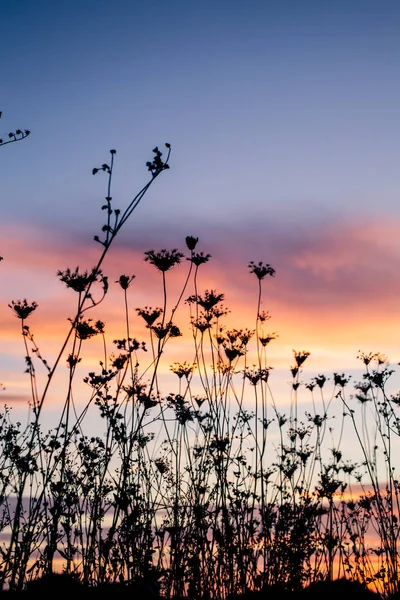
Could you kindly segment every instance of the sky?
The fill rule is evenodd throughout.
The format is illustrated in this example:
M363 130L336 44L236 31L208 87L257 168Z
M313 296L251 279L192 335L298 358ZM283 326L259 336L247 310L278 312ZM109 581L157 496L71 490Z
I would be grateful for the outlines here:
M0 311L2 346L0 353L0 379L6 387L3 397L9 402L24 397L24 352L18 324L6 304L24 296L40 304L31 322L41 349L54 357L58 341L66 330L75 300L56 278L57 269L92 267L100 249L92 240L102 227L106 178L91 175L92 168L108 161L111 147L117 150L113 190L114 205L123 208L148 179L145 165L155 145L172 144L171 169L157 180L117 240L105 265L111 282L123 272L137 274L132 291L132 307L160 303L159 282L143 261L143 251L177 247L183 251L186 234L200 237L199 248L213 257L202 273L202 286L225 293L225 303L235 316L237 327L253 327L258 285L247 269L250 260L271 263L277 275L266 282L262 306L272 314L271 330L280 333L269 355L283 386L287 384L293 348L310 350L309 377L321 372L346 371L356 373L358 350L384 352L395 364L398 360L400 254L398 240L400 221L399 189L400 7L397 1L346 0L333 2L321 0L163 2L86 0L63 2L18 0L2 4L0 103L2 136L19 127L32 130L28 139L1 148L0 177L1 220ZM112 334L119 329L116 316L121 298L114 289L104 310Z

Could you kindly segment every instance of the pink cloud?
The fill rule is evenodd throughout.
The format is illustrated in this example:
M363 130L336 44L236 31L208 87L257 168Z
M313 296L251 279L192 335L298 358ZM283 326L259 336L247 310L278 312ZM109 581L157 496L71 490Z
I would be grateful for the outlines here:
M269 262L276 270L276 277L263 281L262 309L271 311L272 319L265 327L270 331L278 331L279 337L270 352L287 353L292 347L334 351L345 347L354 354L358 348L388 352L394 348L393 331L399 322L398 299L400 292L400 253L397 247L397 222L384 220L341 222L333 219L319 225L300 223L296 226L273 223L257 224L251 228L244 223L240 230L227 227L222 230L209 228L185 232L201 237L197 250L213 254L211 261L200 267L198 277L199 294L210 288L225 293L225 305L233 312L226 318L229 326L254 328L257 302L258 280L248 271L249 260ZM101 249L94 241L49 234L38 229L24 229L10 226L6 237L2 239L2 253L6 259L0 265L4 285L0 310L3 338L14 339L20 335L19 324L12 316L7 304L10 300L25 297L39 302L39 308L30 319L31 326L55 352L59 341L68 331L67 317L73 316L76 297L56 276L57 269L93 267ZM109 298L90 315L105 321L111 337L124 337L123 291L114 283L121 273L137 275L129 291L130 310L135 336L143 339L147 333L141 320L136 314L135 307L161 306L163 301L160 273L143 260L145 250L177 247L186 252L183 233L177 228L163 232L157 227L150 232L140 229L132 240L126 233L116 242L103 266L111 284ZM170 310L176 301L190 265L185 259L180 266L167 273ZM185 335L189 336L188 307L183 304L175 319ZM183 296L183 300L194 292L192 283Z

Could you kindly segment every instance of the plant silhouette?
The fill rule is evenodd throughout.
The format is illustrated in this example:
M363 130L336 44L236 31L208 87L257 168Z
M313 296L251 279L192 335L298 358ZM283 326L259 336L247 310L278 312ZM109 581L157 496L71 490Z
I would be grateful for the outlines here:
M166 158L157 146L146 165L150 178L123 210L115 207L112 191L115 150L111 150L109 162L93 169L93 174L106 176L105 223L94 239L100 252L95 266L59 269L57 277L77 302L69 330L56 357L46 359L33 330L37 303L26 299L11 301L9 307L21 326L27 376L31 384L30 421L26 427L14 422L8 407L0 414L1 586L16 591L27 590L36 595L68 590L71 595L105 593L132 594L140 597L210 599L249 597L314 597L326 594L372 598L372 589L387 597L398 592L399 482L394 456L400 434L399 395L387 392L393 369L380 353L359 354L365 373L349 394L350 378L343 373L333 373L331 392L326 374L303 380L311 352L294 349L286 408L274 398L271 386L274 377L270 347L278 334L269 330L270 313L262 309L265 286L270 286L276 270L267 262L247 262L249 285L254 285L254 317L252 328L226 325L228 310L222 290L200 288L199 270L206 270L212 257L205 250L198 252L199 238L188 234L181 247L144 250L146 268L158 271L161 301L132 308L131 290L144 283L126 271L111 283L102 268L114 241L156 179L169 168L170 146L166 143ZM97 316L112 285L119 290L124 337L110 341L106 322ZM66 383L58 422L51 431L43 431L42 415L59 371L63 371ZM86 366L87 351L94 338L101 339L104 351L93 371ZM344 432L351 430L358 445L361 459L347 458L342 447ZM171 272L184 271L180 289L171 291ZM169 362L168 350L183 347L182 361ZM85 428L98 416L102 424L96 436ZM309 410L302 410L301 395L307 394ZM188 325L191 339L186 338L183 317ZM175 379L164 378L168 368Z

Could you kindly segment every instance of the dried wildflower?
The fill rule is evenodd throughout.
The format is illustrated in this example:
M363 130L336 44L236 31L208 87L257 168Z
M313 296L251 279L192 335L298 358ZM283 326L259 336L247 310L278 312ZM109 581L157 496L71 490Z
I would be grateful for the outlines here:
M254 369L247 368L243 370L243 374L244 378L248 379L253 386L257 385L259 381L267 382L269 378L270 371L273 367L266 367L268 368L258 369L254 368Z
M320 386L321 390L328 379L325 375L321 374L317 376L312 380L319 388Z
M310 355L310 352L306 351L297 351L293 350L295 360L298 367L302 367L301 366Z
M389 360L385 355L378 352L375 356L375 360L376 360L378 365L389 364Z
M158 339L163 339L169 334L170 337L178 337L182 335L178 327L174 325L170 322L164 326L160 323L151 327L155 334Z
M372 373L368 373L364 374L364 378L368 379L374 386L384 390L384 387L387 381L395 371L390 369L385 368L381 371L377 370L373 370Z
M100 333L99 329L96 327L96 323L94 326L91 323L91 319L86 320L81 319L74 322L73 320L69 319L71 323L73 323L74 329L75 327L77 337L82 340L88 339Z
M269 264L265 264L261 261L256 264L252 261L248 265L250 269L250 273L254 273L258 279L258 280L262 280L268 275L272 277L275 275L275 271Z
M169 407L173 409L178 422L182 425L186 424L189 421L193 421L194 413L188 404L183 397L179 394L170 394L167 398L167 402Z
M206 290L203 297L199 295L197 297L197 302L205 311L209 311L213 308L219 303L224 300L224 293L217 294L215 290L209 290L211 291Z
M113 340L113 344L115 344L119 350L124 350L127 352L131 353L140 349L147 352L146 346L146 342L140 342L135 338L128 337L126 340L126 338Z
M275 332L273 333L265 335L267 336L259 337L260 344L261 343L265 348L265 346L278 337L278 336Z
M217 371L223 375L227 375L235 373L234 372L234 368L230 363L229 365L225 364L221 361L217 363Z
M245 329L244 330L240 330L240 332L239 336L240 340L243 345L243 346L247 346L251 338L254 334L254 332L253 330Z
M198 243L199 239L198 237L188 236L185 239L186 245L188 249L192 252L193 252L196 247L197 243Z
M137 397L138 398L146 394L147 384L135 383L134 385L124 386L123 385L123 389L127 394L128 398L133 398Z
M158 404L159 404L159 401L154 398L154 397L144 394L137 397L140 403L144 406L145 410L148 410L154 407Z
M30 314L35 311L38 306L37 302L33 301L30 305L25 298L24 300L13 301L8 305L14 312L17 317L23 320L27 319Z
M169 166L165 160L165 163L162 159L162 153L156 146L153 150L154 155L153 161L147 161L146 165L148 169L151 173L154 178L156 176L164 170L169 169ZM167 149L170 149L170 144L166 143L165 145ZM167 159L168 161L169 152Z
M145 321L146 322L148 327L151 327L158 318L159 318L163 311L162 309L157 307L158 308L153 309L150 307L146 306L144 309L136 308L138 315L142 317Z
M93 372L89 372L87 377L84 378L83 381L92 387L96 389L103 386L113 379L116 375L116 372L113 372L111 369L107 371L103 367L100 375ZM102 365L102 363L99 364Z
M135 277L135 275L130 276L124 275L120 275L119 279L115 282L118 283L123 290L127 290Z
M225 334L230 343L235 343L238 339L240 335L240 330L234 329L232 330L228 330Z
M102 278L102 272L98 269L94 268L89 272L87 271L79 272L79 267L75 267L77 268L73 271L68 268L64 271L58 271L57 274L60 278L61 281L65 283L68 288L70 288L79 293L83 293L92 283L98 280L98 278Z
M334 373L334 385L344 387L349 381L351 377L352 376L346 377L344 373L340 374L336 373Z
M191 319L192 325L202 333L211 328L211 324L209 320L203 317L201 317L197 319L192 318Z
M180 263L184 255L176 249L169 251L163 249L158 252L151 250L144 253L146 257L144 260L155 266L159 271L164 272L169 270L176 265Z
M118 371L122 370L124 367L129 357L129 355L125 354L121 354L117 357L112 356L111 358L112 362L111 363L113 368L114 368Z
M287 421L287 416L284 414L277 413L278 422L278 426L281 428Z
M105 334L105 324L103 321L99 320L98 319L95 323L95 326L99 333Z
M196 366L195 364L190 364L185 361L185 362L181 363L177 363L177 362L170 366L170 370L175 374L177 375L180 380L185 376L187 380L191 374L192 375L194 370Z
M74 368L81 360L77 355L69 354L69 355L66 362L67 362L67 367L70 369Z
M400 406L400 392L398 392L395 394L390 396L390 402L394 403L396 406Z
M102 167L92 169L92 174L94 175L98 173L100 171L106 172L109 174L111 174L111 169L109 165L105 163L100 166Z
M225 316L230 312L229 309L226 308L221 305L221 306L217 308L217 307L214 308L210 311L209 316L214 318L218 319L223 316Z
M171 323L168 324L170 337L178 337L182 336L182 333L180 331L179 327L176 326Z
M193 399L196 403L199 408L201 407L203 403L207 401L207 399L205 398L201 398L197 396L194 396Z
M258 314L258 320L263 323L264 322L267 320L271 319L271 317L269 313L269 311L263 311Z
M376 354L371 352L368 354L362 353L364 352L359 351L359 354L357 355L357 359L360 359L367 367L370 363L370 362L376 358Z
M230 347L224 346L224 350L227 357L230 362L231 362L237 358L237 357L242 356L245 354L244 350L239 349L241 348Z
M194 265L198 267L202 264L208 262L211 257L210 253L205 255L203 252L199 252L201 253L192 253L191 257L187 258L187 260L191 261Z

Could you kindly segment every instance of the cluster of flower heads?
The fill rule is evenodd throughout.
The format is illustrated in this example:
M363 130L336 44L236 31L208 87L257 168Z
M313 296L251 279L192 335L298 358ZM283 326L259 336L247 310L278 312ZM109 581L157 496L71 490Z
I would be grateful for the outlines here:
M30 130L25 129L23 130L18 128L14 131L9 132L7 139L0 138L0 146L15 142L20 141L30 135ZM2 111L0 111L0 118L2 118Z
M148 169L151 173L153 177L157 176L164 170L169 169L168 161L171 147L169 143L166 143L165 146L168 150L167 160L163 161L162 157L162 153L157 146L153 150L154 156L153 161L147 161L146 165Z
M251 369L247 367L243 371L243 375L246 380L247 378L254 387L260 381L268 382L270 371L273 367L261 368L255 368Z
M184 376L187 380L193 373L196 367L196 364L191 364L186 361L182 362L184 363L179 363L175 362L170 368L171 371L178 376L179 379L182 379Z
M85 340L95 336L99 334L104 334L105 323L99 320L93 323L92 319L85 320L81 317L77 319L68 319L71 323L75 330L77 338L81 340Z

